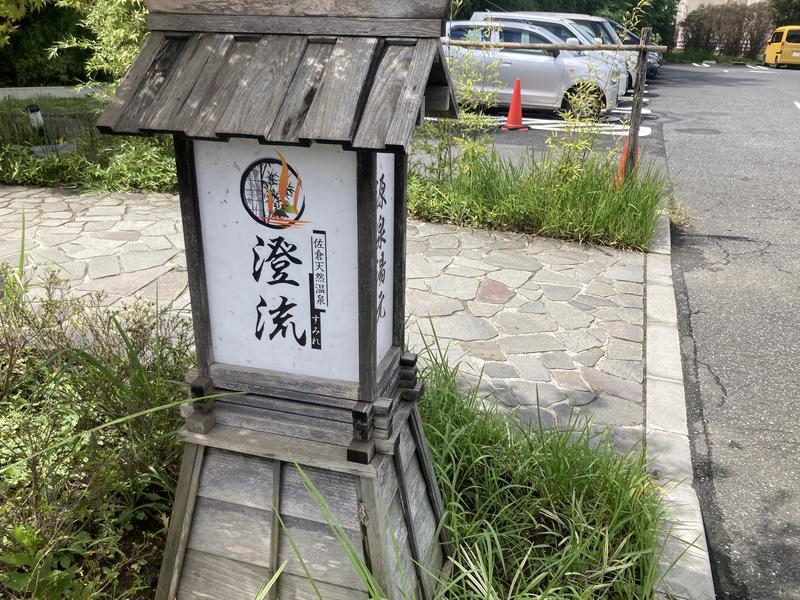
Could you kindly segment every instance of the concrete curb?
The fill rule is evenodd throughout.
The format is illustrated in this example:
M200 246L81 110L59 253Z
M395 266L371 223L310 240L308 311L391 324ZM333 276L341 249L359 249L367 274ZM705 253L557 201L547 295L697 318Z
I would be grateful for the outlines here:
M88 95L102 91L98 88L86 88L78 89L77 86L45 86L43 87L26 87L0 88L0 99L5 99L9 98L16 99L29 99L43 96L61 98L74 98Z
M646 259L646 320L645 379L646 399L645 438L649 468L656 476L663 489L671 523L661 568L674 564L657 588L657 597L690 600L714 600L715 593L699 499L693 485L692 459L688 432L676 306L671 264L670 224L666 213L659 217L658 229Z

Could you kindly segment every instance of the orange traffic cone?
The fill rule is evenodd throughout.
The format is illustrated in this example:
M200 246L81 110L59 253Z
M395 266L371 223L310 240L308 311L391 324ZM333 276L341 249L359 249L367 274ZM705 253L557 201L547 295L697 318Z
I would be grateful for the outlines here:
M615 188L619 188L625 177L627 162L628 149L629 147L627 139L623 147L615 180ZM635 166L639 161L639 148L637 148L637 154L635 158Z
M507 120L500 130L507 131L519 130L524 131L530 129L522 124L522 119L521 86L519 78L517 78L515 84Z

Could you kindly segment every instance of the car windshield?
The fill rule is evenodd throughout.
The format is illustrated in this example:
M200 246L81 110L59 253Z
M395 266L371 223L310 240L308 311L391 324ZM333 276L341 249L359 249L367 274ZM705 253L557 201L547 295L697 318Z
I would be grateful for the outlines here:
M600 38L604 44L615 44L616 42L605 29L600 21L592 21L576 20L575 22L585 31L587 32L590 38Z

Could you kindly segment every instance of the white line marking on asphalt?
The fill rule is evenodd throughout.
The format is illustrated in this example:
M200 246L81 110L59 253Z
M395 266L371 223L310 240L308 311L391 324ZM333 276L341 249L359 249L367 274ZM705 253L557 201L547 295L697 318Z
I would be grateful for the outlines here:
M745 65L752 70L754 70L760 72L770 72L770 69L767 68L763 66L757 65L753 65L747 64L749 65Z
M703 63L699 64L697 63L693 63L692 62L693 66L700 68L710 68L710 65Z
M724 74L725 73L729 73L729 70L727 69L723 69Z
M619 106L611 111L614 113L623 114L630 114L632 111L632 106ZM652 114L652 110L648 108L641 108L641 115L648 115Z
M557 119L535 118L522 118L523 124L534 130L555 132L568 130L569 125L562 120ZM597 123L577 123L575 128L595 128L600 134L616 136L628 135L629 127L624 123L610 123L601 122ZM650 135L652 131L651 127L644 126L640 126L640 137L646 137ZM506 118L501 116L493 116L492 119L499 125L505 122Z

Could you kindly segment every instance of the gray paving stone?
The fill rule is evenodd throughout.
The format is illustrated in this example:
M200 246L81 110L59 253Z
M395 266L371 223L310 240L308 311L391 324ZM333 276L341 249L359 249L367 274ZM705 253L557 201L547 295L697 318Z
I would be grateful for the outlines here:
M496 342L480 341L475 341L471 342L465 342L461 344L462 348L469 354L485 360L494 361L504 361L506 356L501 347Z
M86 291L102 291L114 296L129 297L159 277L170 271L172 267L164 266L161 266L132 273L126 273L93 281L87 281L82 283L79 288Z
M659 430L647 430L647 447L648 469L651 473L661 479L678 483L692 479L692 466L690 446L688 436Z
M550 375L548 370L544 367L539 359L535 355L527 354L514 354L509 356L509 360L519 373L523 379L530 381L539 381L546 382L550 380Z
M533 281L540 284L544 283L562 286L575 287L576 281L570 277L553 271L543 269L537 272L533 277Z
M638 295L628 294L619 294L614 297L615 300L620 306L634 308L643 308L643 297Z
M574 287L541 283L541 288L545 298L555 301L567 301L574 297L581 289L577 287Z
M432 278L437 277L441 273L440 269L436 268L421 255L412 255L407 256L406 267L406 273L408 278Z
M522 313L541 314L546 314L546 309L544 303L539 301L529 301L520 307L518 312Z
M565 389L564 394L570 407L576 407L585 406L595 401L598 396L592 390L574 389Z
M445 275L441 275L430 281L430 288L432 292L440 295L463 300L471 300L475 298L478 289L479 281L475 279Z
M504 304L514 296L514 292L505 284L499 281L491 279L481 279L476 298L481 303Z
M516 410L514 414L526 430L547 429L553 428L556 424L556 418L553 414L541 407L523 407Z
M474 315L478 317L490 317L496 314L503 309L503 304L493 304L473 301L469 301L467 304L469 311Z
M121 261L125 272L130 273L163 265L178 252L175 250L164 250L162 251L137 251L133 252L127 251L120 254Z
M452 233L444 233L438 234L429 237L428 242L430 248L437 249L456 249L459 245L459 237Z
M525 283L532 277L533 273L529 271L518 270L514 269L499 269L488 274L487 277L492 280L502 283L512 289L516 289Z
M606 275L612 279L637 283L644 283L644 271L643 266L637 265L632 265L626 266L620 265L616 265L611 267L606 271Z
M551 370L551 375L554 382L561 388L565 390L570 389L575 390L590 391L589 386L584 382L579 371L574 369L568 370Z
M606 352L607 358L615 360L627 360L642 361L643 346L641 343L612 338L609 342Z
M600 358L604 356L604 352L602 348L595 348L580 352L575 355L575 361L586 366L594 366Z
M588 285L585 290L586 293L593 296L604 297L616 296L617 292L611 284L603 283L596 280Z
M669 287L657 285L649 285L647 289L647 317L650 322L677 325L677 317L676 304L673 287Z
M625 379L641 383L643 379L643 368L641 360L616 360L604 358L599 361L595 366L595 368L607 374L613 375Z
M546 302L545 304L549 314L558 324L560 328L571 330L588 328L594 320L593 316L582 311L568 304L561 302Z
M572 302L579 302L585 305L597 308L602 307L615 307L616 305L614 302L606 297L594 296L587 294L578 294L573 298Z
M519 401L513 390L507 387L500 387L493 390L490 395L494 398L494 400L507 407L515 407L519 405Z
M110 205L106 206L96 205L90 207L85 213L86 216L122 216L125 212L125 206L116 206Z
M640 404L622 398L599 393L597 398L587 406L575 407L583 415L591 417L593 423L599 425L634 426L641 426L644 418L644 410Z
M594 368L585 367L580 370L583 378L590 387L598 392L602 392L637 402L641 402L642 398L642 385L639 383L604 373Z
M543 266L540 262L523 253L517 252L510 250L491 250L485 257L485 262L498 267L512 269L517 269L530 272L538 271Z
M566 352L549 352L541 355L540 358L543 364L549 369L571 369L576 368L573 359Z
M602 347L603 343L594 336L585 331L579 331L562 331L557 333L558 338L562 341L567 350L576 353L582 352L589 349Z
M445 273L451 275L465 277L477 277L481 278L485 275L486 271L464 266L456 263L454 257L454 261L446 268Z
M427 319L419 323L424 333L432 333L430 329L432 323L433 328L437 335L441 337L466 341L494 339L498 334L494 327L486 320L462 313L446 317L433 317L429 322Z
M121 271L118 259L116 256L99 256L99 257L91 259L88 264L89 277L93 280L100 279L111 276L118 275Z
M187 271L173 270L160 277L141 290L140 295L153 300L157 300L161 303L168 303L172 302L182 294L187 288L188 284Z
M618 281L613 284L616 291L620 294L627 294L640 296L644 296L644 286L643 284L627 282L623 281Z
M88 237L92 239L98 239L119 241L123 241L127 242L132 241L138 241L141 237L141 233L136 231L105 231L93 233ZM110 246L101 246L105 248Z
M547 316L534 314L520 313L500 312L495 318L506 334L512 335L553 331L557 329L555 322Z
M519 377L519 374L513 366L507 362L486 362L484 365L484 374L492 378L501 378L506 379Z
M512 381L508 384L514 392L516 397L521 405L547 407L564 399L564 395L560 389L554 385L548 383L525 381Z
M456 299L441 296L424 291L411 289L406 292L406 307L407 313L421 317L434 316L444 316L451 315L464 309L464 303Z
M629 341L642 342L644 338L643 329L641 326L629 324L621 321L617 322L600 322L598 326L612 337Z

